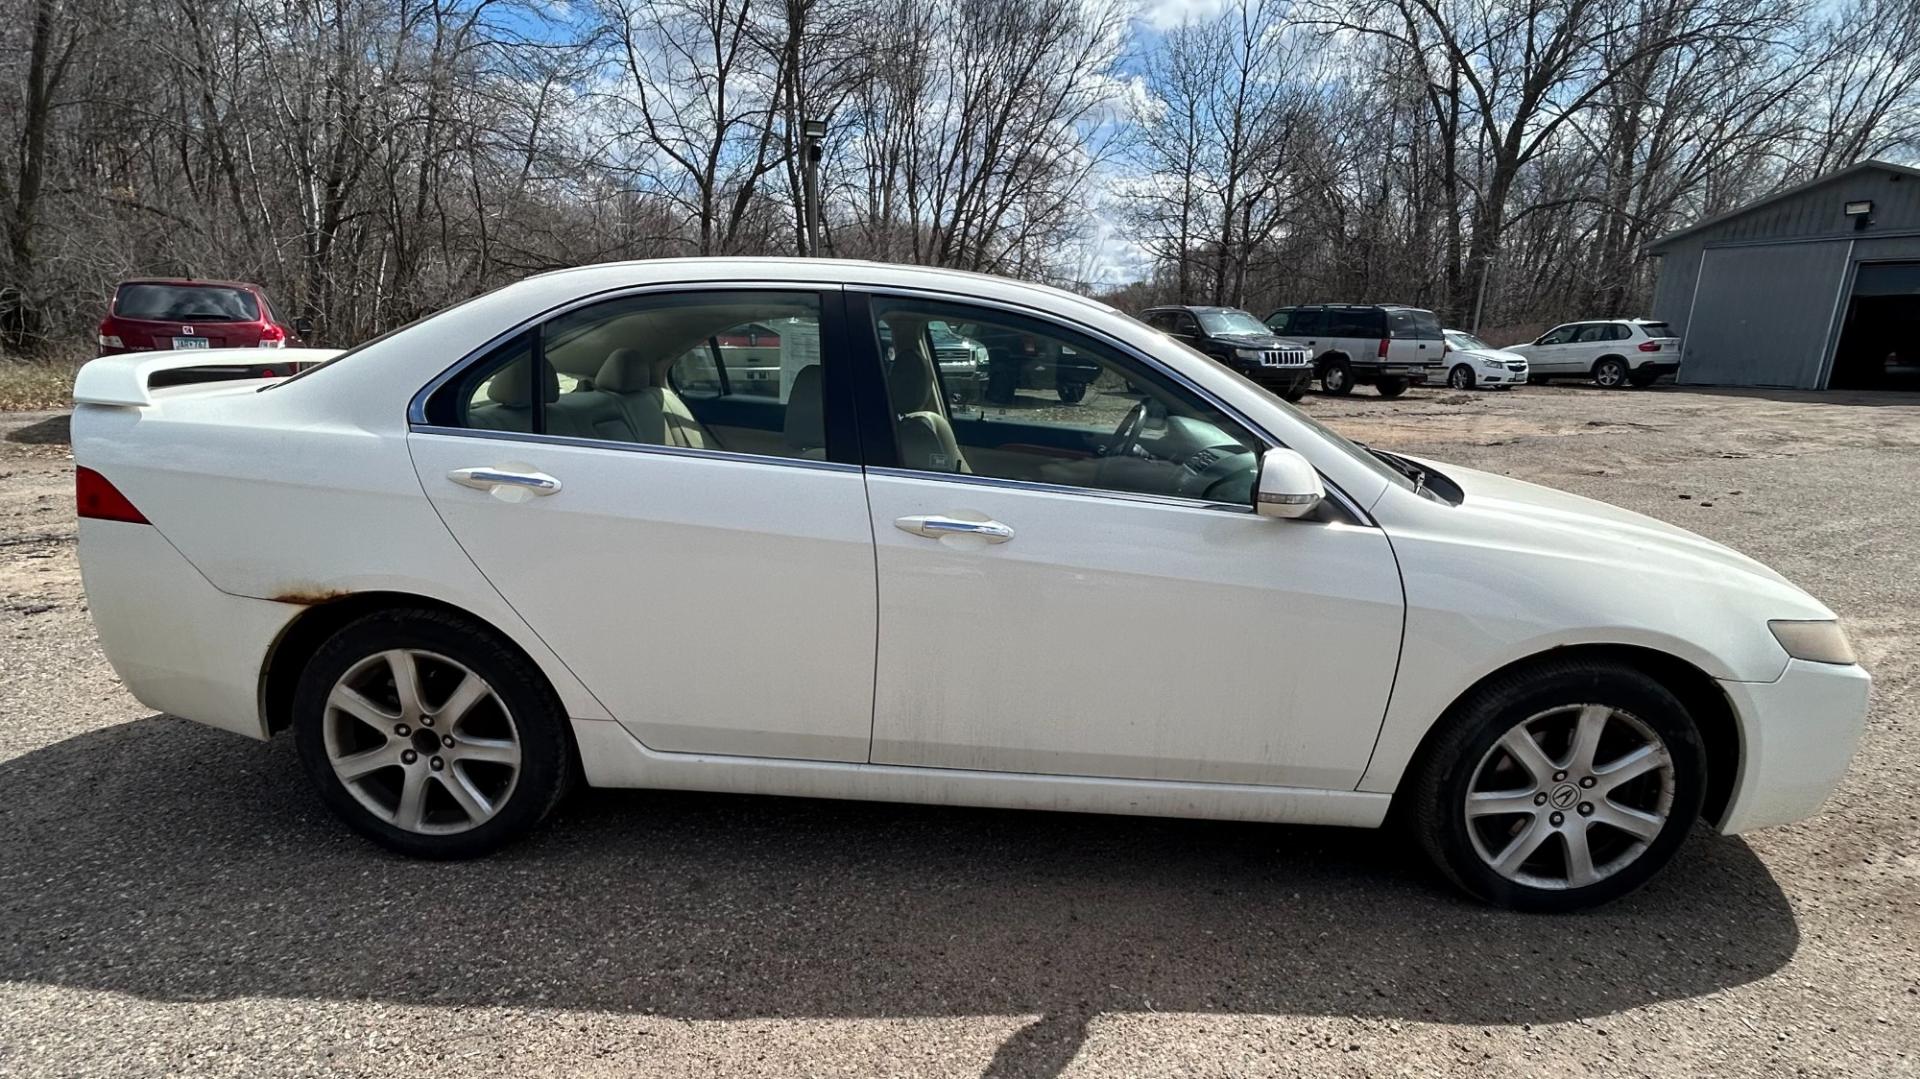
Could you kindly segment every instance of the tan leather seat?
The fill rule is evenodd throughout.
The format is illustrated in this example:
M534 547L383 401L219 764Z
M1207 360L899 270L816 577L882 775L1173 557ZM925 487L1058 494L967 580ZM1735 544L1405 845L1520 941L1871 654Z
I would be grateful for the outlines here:
M594 380L595 392L611 395L633 435L632 440L641 443L699 449L722 449L719 441L701 424L671 387L667 374L676 357L669 356L650 360L633 348L621 348L611 351Z
M890 319L896 356L888 375L889 398L896 417L896 433L902 468L937 472L971 473L946 416L940 411L933 358L927 348L926 322L922 320Z
M520 432L530 432L532 428L532 399L527 357L523 357L510 363L494 375L487 384L488 403L471 407L467 419L467 426L478 429ZM548 365L544 370L543 392L547 403L553 402L560 396L557 375Z

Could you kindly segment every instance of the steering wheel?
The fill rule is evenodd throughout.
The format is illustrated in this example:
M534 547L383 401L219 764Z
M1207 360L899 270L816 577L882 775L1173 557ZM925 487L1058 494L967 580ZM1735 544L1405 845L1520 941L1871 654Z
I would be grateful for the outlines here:
M1147 424L1149 410L1147 401L1141 400L1124 417L1116 430L1106 455L1110 457L1122 457L1130 455L1137 446Z

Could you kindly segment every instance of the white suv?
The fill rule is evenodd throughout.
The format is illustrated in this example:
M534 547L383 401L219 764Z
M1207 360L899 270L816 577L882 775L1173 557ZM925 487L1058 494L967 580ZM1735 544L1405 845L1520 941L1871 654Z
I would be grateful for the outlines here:
M1681 340L1673 335L1667 323L1642 319L1612 319L1570 323L1557 326L1530 344L1511 345L1506 351L1522 354L1529 362L1531 380L1539 384L1555 377L1589 378L1604 388L1643 387L1679 369Z

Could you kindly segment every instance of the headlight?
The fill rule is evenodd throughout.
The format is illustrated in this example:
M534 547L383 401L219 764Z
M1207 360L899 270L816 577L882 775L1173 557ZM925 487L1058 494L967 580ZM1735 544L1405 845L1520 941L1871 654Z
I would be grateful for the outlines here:
M1235 352L1237 357L1241 360L1251 362L1257 362L1261 360L1263 355L1263 351L1258 349L1236 349Z
M1499 370L1504 368L1504 363L1496 359L1480 359L1481 365L1485 368Z
M1814 662L1849 665L1857 661L1850 643L1838 621L1770 620L1768 625L1779 644L1793 658Z

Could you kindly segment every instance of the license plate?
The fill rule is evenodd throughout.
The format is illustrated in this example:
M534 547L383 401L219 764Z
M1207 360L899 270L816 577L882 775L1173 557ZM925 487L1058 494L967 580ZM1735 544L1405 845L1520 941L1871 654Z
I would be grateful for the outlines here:
M202 337L177 337L172 337L172 346L175 350L206 349L210 347L209 339Z

